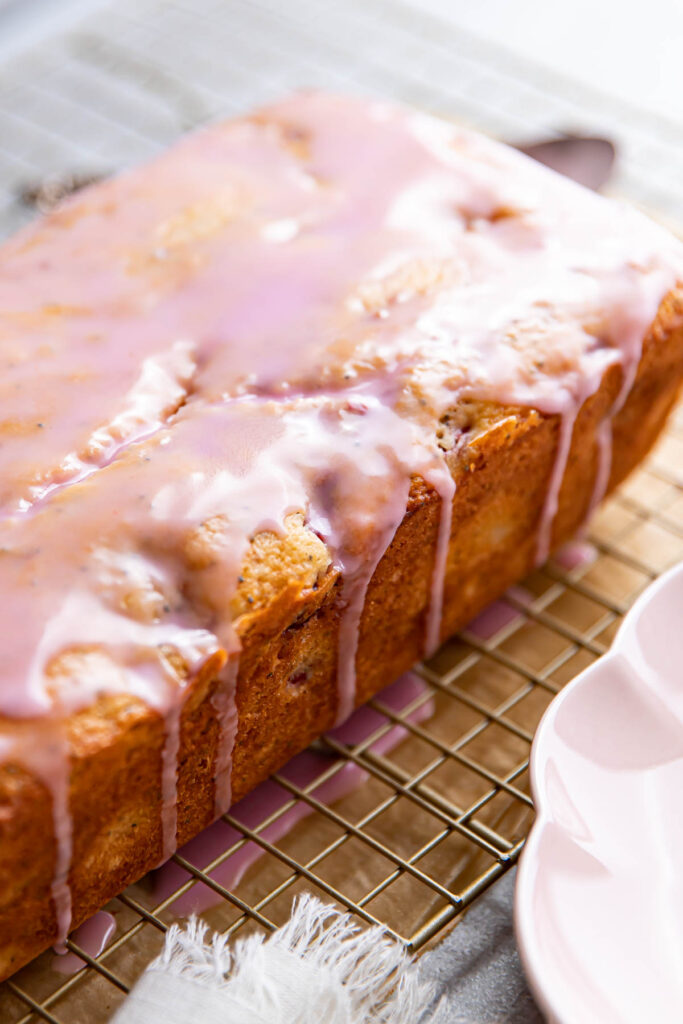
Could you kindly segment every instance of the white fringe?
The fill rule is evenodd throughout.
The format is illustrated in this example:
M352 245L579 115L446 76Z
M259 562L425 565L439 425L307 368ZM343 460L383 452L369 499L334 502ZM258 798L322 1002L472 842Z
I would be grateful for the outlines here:
M361 929L350 917L308 895L298 898L289 923L265 939L260 934L238 941L231 950L223 936L207 936L207 926L193 918L184 930L174 925L168 933L164 950L152 964L115 1019L115 1024L135 1024L139 1021L179 1024L187 1019L187 1024L253 1024L364 1024L435 1024L436 1016L428 1011L434 999L433 987L419 978L417 969L401 945L387 936L380 928ZM192 1007L192 1016L182 1016L187 993L179 988L184 983L192 993L186 1004ZM203 1006L202 993L212 993ZM134 1005L139 992L140 1005Z

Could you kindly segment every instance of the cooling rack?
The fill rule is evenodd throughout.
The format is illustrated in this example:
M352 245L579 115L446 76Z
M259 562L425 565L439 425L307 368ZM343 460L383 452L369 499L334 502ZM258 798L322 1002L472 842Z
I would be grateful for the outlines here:
M0 987L0 1019L9 1023L94 1024L106 1020L161 944L168 926L191 909L199 909L213 927L236 936L275 928L287 919L295 894L307 890L348 909L360 922L379 923L417 953L435 940L486 887L515 863L534 815L526 775L534 728L555 693L608 647L621 618L640 591L666 567L683 557L683 406L648 461L594 516L588 535L534 573L399 684L372 701L355 725L324 738L302 760L272 778L262 802L235 808L203 840L180 850L169 865L126 890L106 907L116 932L101 954L70 938L71 974L64 975L52 953L44 954ZM683 130L518 60L410 6L388 0L276 4L198 0L125 0L93 12L65 33L50 38L0 68L0 234L7 234L35 214L28 200L36 185L55 176L104 174L146 158L190 127L307 85L390 95L453 116L513 142L575 130L607 134L618 143L622 160L614 188L673 222L683 222L679 181L683 180Z

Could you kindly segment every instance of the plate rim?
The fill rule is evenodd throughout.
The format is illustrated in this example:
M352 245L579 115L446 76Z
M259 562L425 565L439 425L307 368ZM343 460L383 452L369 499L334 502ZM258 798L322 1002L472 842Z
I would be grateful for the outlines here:
M527 981L540 1008L551 1024L586 1024L585 1018L579 1023L560 1003L552 984L548 983L546 973L543 968L548 959L538 941L532 906L539 864L538 849L544 830L553 823L551 817L552 807L547 797L541 775L552 749L553 724L568 698L579 690L592 685L595 678L602 675L604 666L619 664L624 647L628 644L635 622L653 599L675 579L683 576L683 560L672 566L651 582L637 598L620 623L617 633L609 650L575 677L554 697L541 718L532 743L529 764L529 779L536 816L520 856L515 883L513 922L518 949Z

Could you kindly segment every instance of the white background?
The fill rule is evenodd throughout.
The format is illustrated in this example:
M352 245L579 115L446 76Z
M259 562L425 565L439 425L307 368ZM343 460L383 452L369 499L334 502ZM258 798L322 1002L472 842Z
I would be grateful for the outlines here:
M414 6L439 13L459 26L505 46L520 55L627 100L634 105L683 121L683 0L450 0L415 0Z

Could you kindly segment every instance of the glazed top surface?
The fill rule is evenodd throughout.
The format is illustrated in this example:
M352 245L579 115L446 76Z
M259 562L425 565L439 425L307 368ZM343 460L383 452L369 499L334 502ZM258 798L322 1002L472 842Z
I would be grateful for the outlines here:
M17 718L84 706L100 692L136 692L161 709L207 657L238 651L232 603L245 550L261 529L283 530L287 515L301 511L350 581L381 556L402 514L412 475L437 476L444 459L435 437L440 418L466 396L566 414L596 389L608 365L633 363L662 299L681 276L681 248L668 234L628 208L593 195L501 145L468 131L386 103L303 93L253 115L191 135L152 163L95 186L10 240L0 251L0 614L3 654L0 713Z

